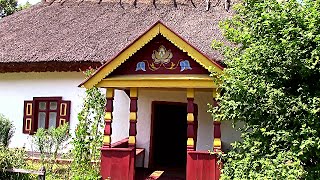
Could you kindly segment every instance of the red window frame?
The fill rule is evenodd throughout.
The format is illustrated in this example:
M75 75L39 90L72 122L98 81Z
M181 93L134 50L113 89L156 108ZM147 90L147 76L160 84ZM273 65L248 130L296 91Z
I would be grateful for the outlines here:
M38 127L39 117L39 112L45 112L46 115L44 128L47 129L49 128L50 112L56 112L57 114L56 116L55 127L59 127L59 126L64 124L65 123L69 123L70 119L70 117L71 101L67 100L62 100L62 97L34 97L33 100L25 100L24 102L24 106L23 127L23 133L26 134L33 134L37 131ZM50 102L57 102L57 109L53 110L50 110ZM46 106L45 110L43 110L39 109L39 103L42 102L46 102Z
M36 97L34 98L35 106L35 118L34 122L35 130L39 129L38 128L39 116L39 112L45 112L46 116L45 121L45 129L48 129L49 127L49 116L50 112L56 112L57 114L56 116L55 127L58 127L59 125L58 119L59 119L60 103L59 102L63 99L60 97ZM55 102L57 103L57 107L56 110L50 110L50 102ZM41 110L39 107L40 102L44 102L46 103L46 107L45 110Z

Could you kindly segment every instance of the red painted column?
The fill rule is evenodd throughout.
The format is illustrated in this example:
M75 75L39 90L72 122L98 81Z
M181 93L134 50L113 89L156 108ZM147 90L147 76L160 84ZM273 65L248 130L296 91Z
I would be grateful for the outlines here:
M187 107L187 151L192 151L196 150L195 140L194 123L194 89L187 89L187 102L188 100Z
M130 118L129 135L129 147L136 147L136 141L137 129L136 125L137 121L137 114L138 106L137 108L138 93L138 89L136 88L130 88Z
M111 139L112 129L111 125L112 121L113 104L114 94L114 89L112 88L107 88L106 97L107 101L106 104L104 120L105 122L104 134L103 143L103 147L108 148L112 147L111 146Z
M214 136L213 145L213 150L216 151L221 151L222 146L221 139L221 129L220 127L221 123L219 119L214 119L213 126L213 138ZM217 91L215 89L213 92L213 106L216 107L218 106L218 101L216 99L217 96L219 95Z

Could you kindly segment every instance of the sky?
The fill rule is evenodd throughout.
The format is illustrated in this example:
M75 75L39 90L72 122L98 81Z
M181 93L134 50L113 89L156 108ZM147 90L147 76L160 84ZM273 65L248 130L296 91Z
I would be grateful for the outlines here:
M18 4L24 4L28 1L29 1L30 4L35 4L41 1L41 0L18 0Z

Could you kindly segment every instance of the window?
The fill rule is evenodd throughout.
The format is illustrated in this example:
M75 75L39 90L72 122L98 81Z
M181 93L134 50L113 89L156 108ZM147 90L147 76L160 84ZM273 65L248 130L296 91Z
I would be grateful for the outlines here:
M64 123L69 122L70 116L70 108L71 102L69 101L62 100L62 97L36 97L31 101L24 101L24 108L23 129L23 133L28 134L34 134L38 128L43 128L47 129L53 127L57 127L64 124Z

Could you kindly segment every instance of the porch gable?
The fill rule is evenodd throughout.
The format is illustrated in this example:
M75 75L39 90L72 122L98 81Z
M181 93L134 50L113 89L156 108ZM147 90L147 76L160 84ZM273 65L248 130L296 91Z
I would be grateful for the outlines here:
M162 23L160 21L156 23L148 30L111 60L103 65L94 73L79 85L80 87L90 88L94 86L101 87L110 87L109 84L112 83L114 87L135 87L131 85L134 80L144 81L147 84L155 79L147 74L172 74L172 77L158 75L157 79L159 83L168 80L173 84L181 85L187 82L193 84L192 86L186 85L180 88L186 88L200 85L200 88L211 88L216 87L213 83L212 79L208 76L210 67L218 73L222 73L223 67L200 52L194 47ZM127 63L124 63L130 59L134 58L136 53L152 41L160 41L164 41L164 45L160 43L158 47L150 52L151 58L139 60L141 59L132 60ZM172 62L170 61L174 56L171 50L173 44L177 48L174 51L180 50L187 58L180 58L176 59ZM143 74L143 76L134 76L138 78L127 77L128 72L129 70L129 74L139 75ZM126 83L127 78L132 83L126 84ZM121 82L115 85L114 82ZM171 48L167 48L169 44ZM156 87L159 85L153 85Z

